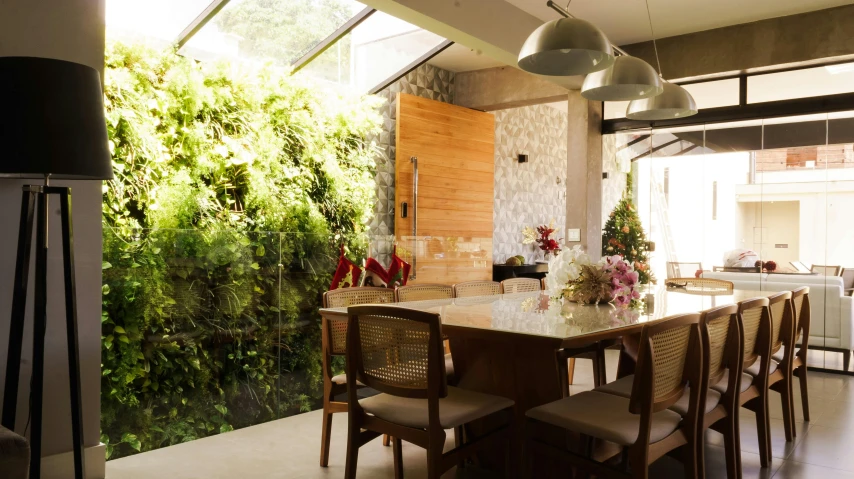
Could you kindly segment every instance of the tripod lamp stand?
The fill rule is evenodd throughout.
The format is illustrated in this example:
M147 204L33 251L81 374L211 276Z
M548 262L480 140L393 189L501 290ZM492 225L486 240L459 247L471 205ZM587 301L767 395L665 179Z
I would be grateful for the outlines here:
M7 360L2 410L2 425L13 431L15 427L31 254L35 254L33 318L33 350L30 398L31 432L30 478L39 479L43 431L42 410L44 393L45 337L47 325L47 281L50 268L47 259L49 247L48 230L51 196L59 200L64 286L63 300L65 312L75 479L84 479L82 410L72 224L71 188L50 186L50 179L79 179L100 180L113 178L104 111L103 95L98 71L86 66L61 60L26 57L1 57L0 63L0 177L41 179L40 184L23 186Z

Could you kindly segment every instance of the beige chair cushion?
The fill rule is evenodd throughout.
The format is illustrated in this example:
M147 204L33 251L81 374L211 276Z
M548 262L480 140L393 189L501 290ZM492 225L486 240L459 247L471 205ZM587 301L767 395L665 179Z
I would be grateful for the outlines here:
M630 375L595 389L594 392L601 392L615 395L626 398L630 398L634 376ZM669 408L683 416L687 416L690 398L690 390L688 387L681 398ZM707 413L714 409L720 401L721 393L710 389L707 394L705 412Z
M634 375L629 375L610 383L608 383L597 388L593 391L611 394L630 399L632 390L634 378Z
M454 368L452 358L450 353L445 354L445 360L446 376L450 377L454 375ZM339 374L331 378L331 383L341 385L346 384L346 374ZM360 386L365 386L360 382L356 382Z
M757 360L748 368L744 371L754 377L756 377L759 373L760 364L761 360ZM771 361L769 368L769 375L774 373L778 368L779 364L775 361Z
M728 380L729 370L727 369L719 382L711 386L711 390L712 389L722 394L726 391ZM746 373L742 373L741 377L740 392L744 392L749 388L752 383L754 378L750 375Z
M514 401L502 397L485 394L453 387L448 387L448 396L439 400L439 417L441 426L445 429L450 429L489 415L514 405ZM361 407L368 413L390 422L409 427L426 429L429 424L427 399L421 399L403 398L386 394L381 394L360 400Z
M782 362L784 358L785 351L785 347L781 347L777 352L772 355L772 359L778 363Z
M27 479L29 472L30 449L28 443L24 438L5 428L0 425L0 476L4 479Z
M611 394L591 391L581 393L531 409L525 414L530 418L572 431L606 440L625 446L634 444L638 438L640 423L640 415L629 413L629 399ZM681 416L676 412L665 410L654 414L650 434L650 442L655 443L665 438L677 429L681 421Z

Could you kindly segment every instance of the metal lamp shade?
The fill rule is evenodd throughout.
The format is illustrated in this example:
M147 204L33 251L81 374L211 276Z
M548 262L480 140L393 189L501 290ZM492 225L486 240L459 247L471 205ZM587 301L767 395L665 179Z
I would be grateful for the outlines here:
M696 102L687 90L675 84L664 82L662 93L654 97L631 101L627 109L627 118L634 120L664 120L691 116L698 113Z
M613 49L605 34L590 22L575 18L564 18L545 23L538 28L528 37L519 54L518 67L531 73L553 76L565 76L584 75L607 68L614 62Z
M620 55L610 67L590 74L584 79L581 94L585 99L596 101L628 101L649 98L660 94L663 90L662 81L654 68L644 61L636 57Z
M113 175L106 125L102 88L98 72L88 66L60 60L29 57L1 57L0 62L0 146L0 176L27 177L43 177L49 174L54 178L79 179L111 179Z

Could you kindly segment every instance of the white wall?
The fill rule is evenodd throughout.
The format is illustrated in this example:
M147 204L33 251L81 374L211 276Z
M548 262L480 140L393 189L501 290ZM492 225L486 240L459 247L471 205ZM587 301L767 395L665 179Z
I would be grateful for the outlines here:
M55 58L86 64L103 72L104 54L104 0L4 0L0 5L0 56L33 56ZM84 412L84 431L86 447L99 444L100 394L101 233L101 181L54 182L54 184L73 186L73 204L78 312L80 336ZM70 415L62 293L63 286L58 233L59 219L54 202L51 233L52 248L49 254L49 291L45 383L43 457L71 451ZM0 179L0 256L0 339L0 389L5 375L10 312L22 181ZM30 300L28 315L18 405L17 430L22 433L26 422L31 361L32 305Z

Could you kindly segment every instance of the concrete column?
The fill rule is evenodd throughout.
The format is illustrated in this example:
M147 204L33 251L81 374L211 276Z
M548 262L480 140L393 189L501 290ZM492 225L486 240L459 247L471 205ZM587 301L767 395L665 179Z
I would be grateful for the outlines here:
M595 258L600 257L601 243L602 215L601 211L602 179L602 149L601 140L602 103L586 101L578 91L572 91L568 96L567 167L566 200L567 229L580 229L580 241L576 242L565 241L567 248L579 244Z
M102 247L101 211L101 181L55 181L56 186L72 186L78 313L81 355L84 434L88 477L104 477L104 449L99 447L100 401L101 281ZM31 56L61 59L89 65L103 74L105 43L105 0L5 0L0 7L0 56ZM64 310L62 269L60 259L58 202L51 202L50 236L51 246L48 259L48 313L43 417L44 421L42 478L66 478L70 476L71 446L70 404ZM0 179L0 224L4 226L0 236L0 389L5 376L8 334L22 185L33 181ZM29 379L31 374L32 335L32 298L29 303L18 400L17 431L23 433L28 414ZM31 273L30 288L34 287Z

